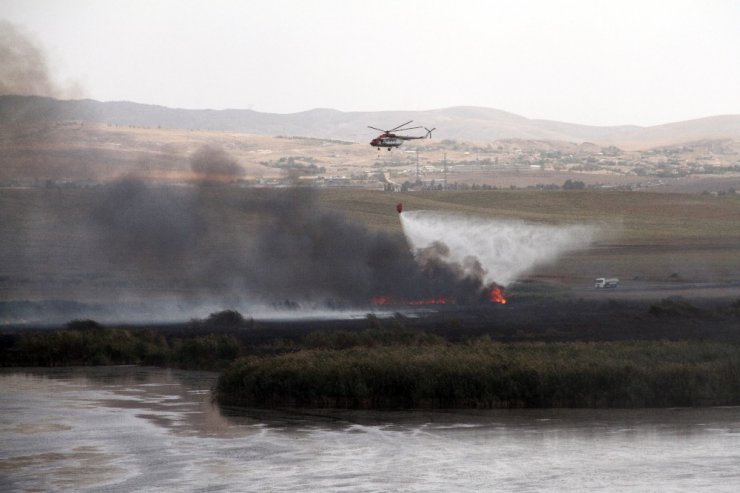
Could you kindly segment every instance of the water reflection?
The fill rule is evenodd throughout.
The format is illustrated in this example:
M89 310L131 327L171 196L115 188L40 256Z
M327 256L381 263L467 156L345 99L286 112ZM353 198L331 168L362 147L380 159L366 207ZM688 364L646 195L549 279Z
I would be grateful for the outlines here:
M269 410L221 408L212 404L210 391L217 374L134 367L105 367L80 369L2 370L0 379L0 491L46 490L124 491L154 489L169 491L222 489L228 491L287 490L362 491L539 490L676 491L736 491L740 484L740 410L736 408L631 410L414 411Z

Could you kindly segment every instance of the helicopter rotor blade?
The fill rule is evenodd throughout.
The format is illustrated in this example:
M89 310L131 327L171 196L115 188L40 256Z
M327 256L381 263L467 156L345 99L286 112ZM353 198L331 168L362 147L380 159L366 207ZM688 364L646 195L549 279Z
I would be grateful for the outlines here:
M420 128L422 128L421 126L417 126L415 127L404 128L396 129L392 130L398 132L412 130Z
M368 126L368 128L376 130L382 132L388 132L388 131L381 129L371 126Z
M396 131L400 129L406 125L413 122L413 120L411 120L403 124L399 125L396 127L390 130L392 133L392 131Z

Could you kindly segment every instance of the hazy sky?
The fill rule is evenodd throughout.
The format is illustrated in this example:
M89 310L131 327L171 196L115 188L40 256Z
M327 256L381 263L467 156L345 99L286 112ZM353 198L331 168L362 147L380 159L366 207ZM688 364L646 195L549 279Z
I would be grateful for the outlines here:
M573 1L537 0L488 1L458 0L290 0L232 1L144 0L0 0L0 17L17 25L45 50L55 80L62 86L79 84L82 96L104 101L123 100L187 108L248 108L266 112L291 113L324 106L345 111L420 110L466 105L497 108L529 117L599 125L626 124L648 125L720 114L740 114L740 1L728 0L593 0Z

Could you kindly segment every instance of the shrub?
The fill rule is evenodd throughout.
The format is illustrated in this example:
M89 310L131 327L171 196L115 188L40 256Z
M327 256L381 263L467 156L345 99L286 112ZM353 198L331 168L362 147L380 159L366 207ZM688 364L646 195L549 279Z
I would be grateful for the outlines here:
M241 326L244 324L245 320L241 313L235 310L226 310L210 314L206 321L206 325L215 328L232 328Z

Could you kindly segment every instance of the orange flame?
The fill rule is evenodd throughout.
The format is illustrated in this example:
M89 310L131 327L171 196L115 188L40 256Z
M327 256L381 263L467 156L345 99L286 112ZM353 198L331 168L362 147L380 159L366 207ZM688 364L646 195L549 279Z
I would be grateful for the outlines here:
M457 303L456 297L440 297L424 299L416 299L394 298L387 296L380 295L372 297L371 304L381 306L396 306L403 305L410 306L433 305L453 305ZM494 285L490 290L488 298L491 303L506 304L507 302L502 288Z
M442 297L436 298L413 300L399 299L395 299L385 296L374 296L371 301L375 305L411 305L415 306L422 305L432 305L455 304L456 300L453 298L446 298Z
M508 302L504 296L503 291L499 286L494 286L490 292L490 298L489 296L490 301L496 303L505 304Z

